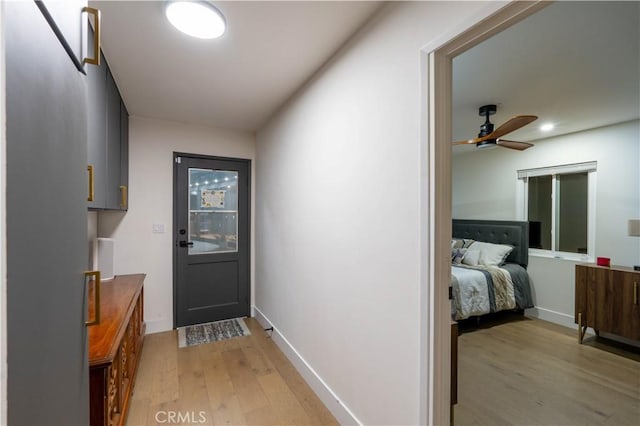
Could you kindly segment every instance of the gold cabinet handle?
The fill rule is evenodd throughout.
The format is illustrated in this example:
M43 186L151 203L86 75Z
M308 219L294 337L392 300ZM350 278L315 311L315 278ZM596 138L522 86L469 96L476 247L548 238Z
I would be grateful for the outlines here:
M101 13L99 9L94 8L86 6L88 7L83 7L82 11L94 16L94 58L86 57L83 60L83 64L90 64L100 66L101 35Z
M89 284L92 281L95 283L94 294L94 319L89 321L85 321L85 325L88 326L96 325L100 323L101 316L100 303L101 276L100 270L94 271L85 271L85 285ZM86 280L89 277L93 277L93 280Z
M89 187L89 191L87 201L91 202L94 201L94 169L93 165L89 165L88 164L87 169L89 176L89 184L88 182Z
M123 208L127 208L128 192L127 186L120 186L121 198L120 207Z
M633 295L634 305L638 305L638 282L634 282L634 291Z

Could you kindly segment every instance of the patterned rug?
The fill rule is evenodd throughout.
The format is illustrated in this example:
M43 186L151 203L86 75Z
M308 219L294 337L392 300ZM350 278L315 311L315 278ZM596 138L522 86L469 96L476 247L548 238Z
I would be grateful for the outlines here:
M251 334L248 328L241 317L233 319L189 326L178 328L178 338L179 348L230 339L237 337L246 336Z

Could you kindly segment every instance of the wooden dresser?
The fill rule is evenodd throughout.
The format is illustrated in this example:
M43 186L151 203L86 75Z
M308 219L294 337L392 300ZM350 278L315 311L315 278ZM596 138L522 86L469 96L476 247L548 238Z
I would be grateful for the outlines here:
M597 334L601 331L613 334L633 340L640 340L640 271L635 271L629 267L617 266L605 267L592 264L577 264L575 271L575 321L579 326L579 342L581 343L587 327L592 327Z
M92 426L104 425L111 426L124 424L144 337L145 327L143 319L143 288L144 274L118 276L111 280L101 282L100 300L101 320L98 325L88 327L89 337L90 399L90 422ZM91 319L95 314L95 307L90 304L89 313ZM91 293L88 300L94 300Z

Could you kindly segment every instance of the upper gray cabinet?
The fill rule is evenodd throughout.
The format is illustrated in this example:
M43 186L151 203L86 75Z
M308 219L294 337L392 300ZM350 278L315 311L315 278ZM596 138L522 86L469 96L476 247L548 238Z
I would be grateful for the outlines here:
M129 155L129 114L123 101L120 105L120 117L121 123L120 127L121 131L120 146L120 188L121 202L124 206L123 209L127 209L128 205Z
M88 209L126 210L128 205L128 114L105 58L101 54L101 62L99 67L92 67L88 69L88 128L89 132L88 143L88 162L89 186ZM94 37L90 30L88 38Z
M107 178L106 149L106 127L107 95L106 91L107 69L106 62L101 54L100 66L92 66L87 69L88 95L88 160L89 186L88 207L98 209L106 207L106 195L104 186Z

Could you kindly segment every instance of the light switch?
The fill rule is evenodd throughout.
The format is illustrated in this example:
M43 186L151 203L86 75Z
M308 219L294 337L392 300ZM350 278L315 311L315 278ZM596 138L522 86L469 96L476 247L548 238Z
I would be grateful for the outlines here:
M152 224L152 233L156 233L160 234L165 232L165 228L164 224Z

